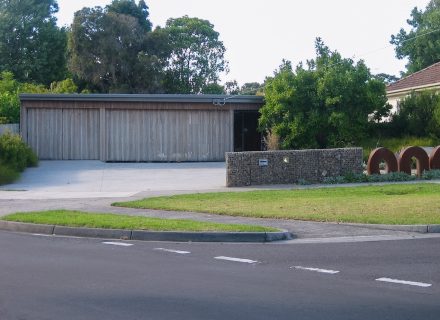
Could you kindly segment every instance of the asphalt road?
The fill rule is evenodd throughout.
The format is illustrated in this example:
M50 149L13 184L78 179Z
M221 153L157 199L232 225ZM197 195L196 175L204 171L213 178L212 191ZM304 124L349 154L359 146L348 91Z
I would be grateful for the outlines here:
M104 244L105 240L95 239L52 237L0 232L0 320L80 319L321 319L440 319L440 238L411 240L341 243L237 244L135 242L123 242L131 246ZM389 282L397 280L402 283Z

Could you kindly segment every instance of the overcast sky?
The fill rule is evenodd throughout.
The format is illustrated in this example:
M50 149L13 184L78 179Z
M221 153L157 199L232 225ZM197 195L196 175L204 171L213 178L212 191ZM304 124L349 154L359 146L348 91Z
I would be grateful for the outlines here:
M357 60L363 58L373 73L387 73L397 75L404 69L405 62L395 58L394 49L389 43L391 34L395 34L403 27L408 28L406 21L415 5L420 9L424 9L430 0L316 0L312 1L294 0L224 0L220 1L206 0L145 0L150 9L150 19L154 26L164 26L168 18L186 15L206 19L213 23L227 49L226 57L230 64L230 73L222 77L222 81L236 80L241 84L248 82L263 82L266 76L271 76L284 58L292 61L294 65L300 62L314 57L314 39L319 36L332 50L336 49L345 57L353 57ZM109 4L112 0L58 0L60 10L57 16L59 25L70 25L74 12L84 7L103 6Z

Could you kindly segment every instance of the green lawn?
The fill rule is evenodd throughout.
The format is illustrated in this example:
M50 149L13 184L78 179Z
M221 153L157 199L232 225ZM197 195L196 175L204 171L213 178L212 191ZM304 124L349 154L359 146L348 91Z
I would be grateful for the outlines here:
M1 220L30 223L78 227L114 229L144 230L155 231L213 231L242 232L263 232L280 231L276 229L259 226L247 225L214 223L189 220L185 220L152 218L99 213L91 213L75 211L61 210L56 210L52 211L47 211L23 213L16 213L2 217Z
M114 203L115 206L169 210L202 212L236 216L267 218L277 218L315 221L364 223L379 224L440 224L440 184L408 184L377 186L329 188L298 190L277 190L265 191L214 193L182 195L167 197L148 198L143 200L123 203Z

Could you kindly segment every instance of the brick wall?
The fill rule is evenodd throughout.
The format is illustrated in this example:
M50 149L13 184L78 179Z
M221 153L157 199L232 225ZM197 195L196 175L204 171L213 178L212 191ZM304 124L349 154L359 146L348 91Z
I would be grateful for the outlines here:
M227 173L227 187L233 187L255 185L288 184L298 183L304 180L311 183L317 183L322 182L325 177L334 177L343 175L347 173L362 173L362 148L345 148L343 149L329 149L270 151L254 152L232 152L226 153Z

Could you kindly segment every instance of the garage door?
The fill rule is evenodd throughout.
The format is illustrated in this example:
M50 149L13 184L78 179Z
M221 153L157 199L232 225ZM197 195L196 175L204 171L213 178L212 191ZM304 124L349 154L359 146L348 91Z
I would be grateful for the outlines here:
M106 110L106 161L224 161L226 151L232 151L232 125L229 111L215 110Z

